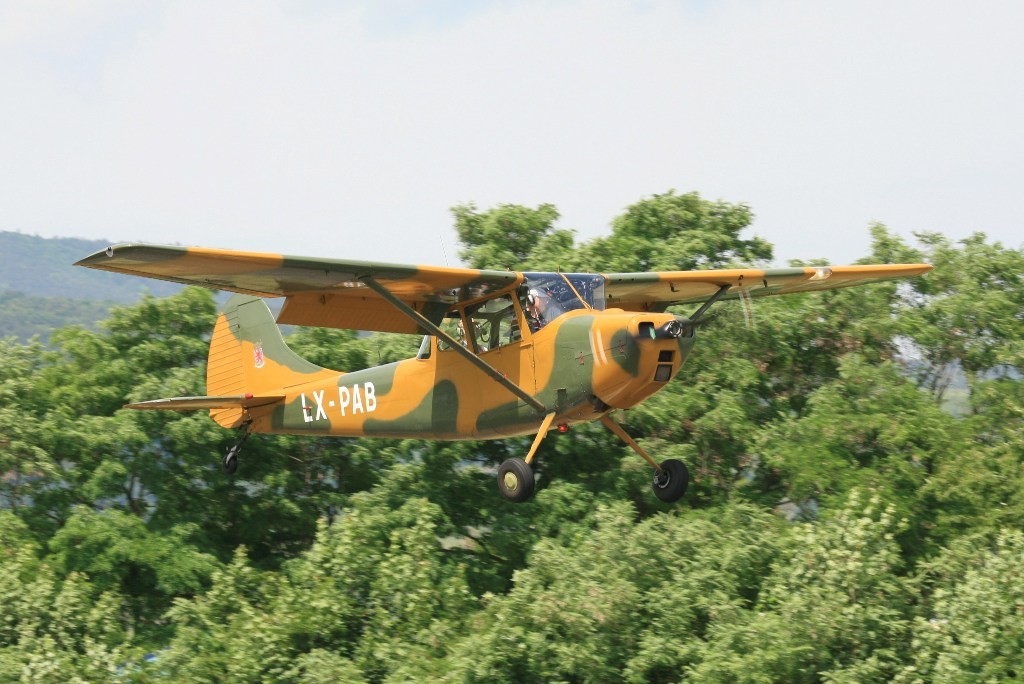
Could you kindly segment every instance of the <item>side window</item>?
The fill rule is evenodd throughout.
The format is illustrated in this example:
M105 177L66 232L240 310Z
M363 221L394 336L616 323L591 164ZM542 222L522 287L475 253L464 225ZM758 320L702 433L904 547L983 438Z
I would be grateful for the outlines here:
M520 340L521 336L516 309L511 296L506 295L488 300L472 308L467 310L467 317L478 352L482 353Z
M465 328L458 311L451 311L441 323L440 328L446 333L461 343L465 347L469 346L465 333ZM445 339L438 338L438 347L440 351L450 351L451 347Z
M422 339L416 358L420 360L430 359L432 348L432 337L429 335L425 335Z

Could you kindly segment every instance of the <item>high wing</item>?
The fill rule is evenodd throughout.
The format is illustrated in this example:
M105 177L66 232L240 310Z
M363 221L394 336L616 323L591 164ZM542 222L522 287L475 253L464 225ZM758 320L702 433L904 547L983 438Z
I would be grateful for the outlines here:
M915 276L931 271L932 266L925 264L897 264L893 265L865 265L768 269L736 269L692 271L627 273L605 274L606 307L640 311L662 311L670 305L705 302L727 287L718 299L732 299L833 289L868 283Z
M454 303L474 299L516 284L523 279L520 273L456 268L398 265L382 263L297 257L284 255L215 249L134 244L117 244L83 259L75 265L270 298L287 297L277 322L284 324L409 333L421 332L413 321L384 302L380 295L367 287L366 279L371 278L432 322L438 323Z

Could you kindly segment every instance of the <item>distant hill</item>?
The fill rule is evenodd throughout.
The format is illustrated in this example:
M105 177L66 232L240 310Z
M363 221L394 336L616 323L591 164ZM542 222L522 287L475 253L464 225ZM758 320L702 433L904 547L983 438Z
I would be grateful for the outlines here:
M79 300L99 300L108 302L127 303L136 301L142 293L147 291L157 296L165 296L181 290L180 285L75 267L73 263L108 246L110 241L70 238L47 238L0 230L0 292L13 291L36 297L56 297Z
M0 230L0 337L14 336L23 341L37 335L47 342L53 329L75 324L91 327L108 316L111 306L136 302L145 291L163 297L181 290L179 285L72 266L74 262L109 245L108 241L71 238L47 238Z
M12 291L0 292L0 338L13 336L22 341L26 341L35 336L40 337L42 342L47 343L53 330L71 325L80 325L91 328L100 321L108 317L111 307L121 305L117 302L76 299L61 297L40 297Z

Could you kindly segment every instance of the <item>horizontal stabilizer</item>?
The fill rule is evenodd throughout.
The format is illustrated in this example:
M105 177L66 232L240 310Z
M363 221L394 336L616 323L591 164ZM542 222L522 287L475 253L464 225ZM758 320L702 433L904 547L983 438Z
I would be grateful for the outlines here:
M281 401L286 397L282 395L272 395L254 396L250 394L234 396L209 396L169 398L126 404L124 408L143 410L172 410L181 411L211 409L252 408L269 405Z

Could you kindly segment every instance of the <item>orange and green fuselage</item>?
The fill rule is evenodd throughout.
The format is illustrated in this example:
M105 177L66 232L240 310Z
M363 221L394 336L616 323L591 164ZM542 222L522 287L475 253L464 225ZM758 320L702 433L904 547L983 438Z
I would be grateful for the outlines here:
M220 313L211 343L207 391L209 395L276 395L284 398L263 407L212 409L211 416L224 427L238 427L249 420L253 432L322 435L446 439L483 439L536 434L546 413L555 412L555 424L594 420L612 409L632 407L660 389L677 373L693 344L693 334L673 338L657 337L651 332L676 318L670 314L582 308L564 313L533 333L518 302L514 309L520 339L487 351L477 350L479 357L544 405L548 411L539 412L432 337L416 358L349 373L323 369L300 358L287 348L266 306L257 298L236 294Z

